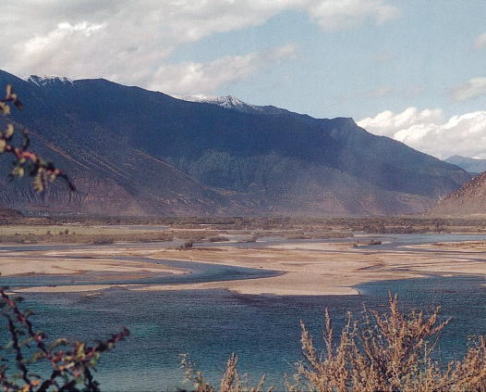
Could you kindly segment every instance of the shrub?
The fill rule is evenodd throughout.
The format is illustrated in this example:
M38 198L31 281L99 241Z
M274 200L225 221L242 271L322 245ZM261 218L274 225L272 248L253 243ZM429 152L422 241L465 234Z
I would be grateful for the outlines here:
M209 242L225 242L230 241L230 239L226 237L222 236L214 236L209 238Z
M449 363L446 370L441 370L438 363L430 359L438 336L450 320L438 322L439 307L428 318L421 312L414 311L409 314L404 314L399 311L397 297L390 296L388 312L380 313L373 311L366 311L361 321L355 322L350 315L336 345L334 346L332 321L326 310L324 340L326 348L326 355L323 360L318 354L310 334L303 323L301 340L304 359L297 367L296 379L298 383L289 389L295 391L303 389L322 392L326 391L404 391L431 391L486 391L486 340L481 336L476 346L470 348L463 360Z
M183 250L192 249L193 247L194 242L192 241L185 241L184 243L180 245L178 249L181 250Z
M306 391L311 392L376 392L380 391L395 392L486 392L486 337L480 337L475 345L471 346L462 360L450 362L445 368L430 358L438 336L450 321L439 322L439 307L429 317L420 312L413 311L405 315L399 310L397 296L390 296L388 311L383 313L365 310L362 320L354 321L350 313L338 340L334 340L332 321L326 309L324 318L325 324L324 336L325 356L319 353L308 330L301 322L301 338L303 359L297 366L292 382L286 382L286 389L290 392ZM256 387L249 387L240 377L236 367L237 359L233 354L227 362L226 370L221 379L219 388L214 387L205 380L201 372L194 371L192 363L184 356L182 365L196 392L263 392L263 378Z
M262 377L256 386L249 386L246 377L240 375L237 369L238 358L233 353L228 360L226 365L226 369L220 381L219 388L216 388L206 381L203 375L200 371L196 371L194 365L187 355L182 355L181 366L187 380L193 383L195 392L264 392L264 377ZM271 388L266 390L270 392ZM185 392L183 389L181 392Z

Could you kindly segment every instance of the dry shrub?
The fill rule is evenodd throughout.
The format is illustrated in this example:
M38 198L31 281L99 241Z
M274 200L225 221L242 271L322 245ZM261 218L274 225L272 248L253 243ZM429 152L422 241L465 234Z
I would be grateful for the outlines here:
M431 357L439 335L450 320L439 322L439 307L430 315L415 311L405 314L399 310L397 296L390 296L388 312L380 313L365 309L362 320L353 320L352 315L348 314L347 321L338 339L334 339L334 333L331 319L326 309L324 318L325 324L324 336L325 352L322 356L316 347L308 330L301 323L302 333L301 338L303 359L297 366L292 382L284 382L287 392L377 392L381 391L394 392L486 392L486 340L483 336L470 348L462 360L450 362L447 366L441 368ZM241 379L236 368L237 359L233 354L228 360L226 370L222 377L219 387L214 387L205 380L201 372L196 372L191 362L184 355L182 364L187 378L193 381L195 392L259 392L263 390L263 379L256 387L249 387L247 383Z
M230 239L226 237L222 236L213 236L215 237L211 237L207 240L210 242L225 242L230 241Z
M192 241L186 241L177 248L180 250L185 250L192 249L194 244L194 242Z
M381 314L377 312L365 310L363 320L355 322L350 314L338 340L334 345L332 321L326 310L324 340L326 348L326 354L323 358L319 355L309 332L303 324L301 339L304 360L298 365L295 377L295 384L286 386L292 391L299 391L303 390L325 392L370 391L436 392L457 391L486 391L486 341L482 336L474 347L470 347L463 360L450 362L445 370L440 368L437 362L430 358L439 334L450 321L438 322L439 307L430 316L414 311L406 315L399 311L397 296L390 296L388 312Z
M240 375L237 369L238 358L233 353L228 360L226 365L226 369L221 379L219 388L214 387L206 381L201 371L196 371L194 365L187 355L182 355L181 366L187 380L193 383L194 387L193 392L264 392L264 377L262 377L256 386L250 386L245 375ZM271 388L266 390L270 392Z
M32 313L28 311L22 311L18 306L19 298L15 299L9 296L4 289L0 287L0 319L5 319L5 326L1 325L5 334L0 336L0 390L4 392L100 392L100 385L94 378L94 372L99 359L102 354L112 349L115 345L129 336L129 332L126 328L104 341L98 341L91 345L81 341L70 341L64 338L49 340L46 334L40 331L36 330L30 319ZM44 366L43 374L36 373L42 368L38 366Z

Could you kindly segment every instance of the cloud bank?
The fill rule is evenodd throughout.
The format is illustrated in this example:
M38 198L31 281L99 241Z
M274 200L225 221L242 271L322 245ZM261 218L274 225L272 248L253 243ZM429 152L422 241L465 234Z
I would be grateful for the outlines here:
M387 136L404 143L418 150L437 157L441 159L445 159L452 155L459 155L477 158L486 158L486 111L478 111L445 118L441 109L428 109L420 110L414 107L410 107L399 113L388 111L382 112L373 117L368 117L359 121L358 125L372 133L383 136Z
M193 63L173 64L170 60L171 53L179 46L196 41L211 35L263 24L272 17L284 11L294 10L304 12L325 31L349 28L367 22L380 24L398 16L399 10L387 0L202 0L172 0L168 1L146 0L51 0L47 1L25 0L0 3L0 23L2 27L2 38L0 42L0 67L25 77L31 74L66 76L72 78L103 77L120 82L155 89L164 89L170 93L180 95L184 94L211 93L222 85L243 79L275 62L291 57L294 48L290 45L253 53L244 53L238 56L224 56L205 63Z
M201 63L187 62L179 64L170 64L162 65L155 70L153 81L147 86L149 89L167 92L183 97L193 94L194 90L201 94L214 93L220 86L225 84L243 79L255 72L275 63L294 56L296 49L294 45L289 44L284 46L271 49L266 51L254 52L245 55L237 56L227 56L208 63Z

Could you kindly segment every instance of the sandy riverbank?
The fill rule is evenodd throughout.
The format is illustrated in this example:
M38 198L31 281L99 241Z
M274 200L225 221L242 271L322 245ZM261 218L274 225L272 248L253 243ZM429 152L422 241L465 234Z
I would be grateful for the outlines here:
M29 252L27 257L25 253L15 252L4 252L0 254L0 270L1 276L24 276L47 275L77 275L103 273L106 279L113 279L114 276L119 276L126 279L130 277L137 278L144 276L152 276L155 274L181 274L185 272L183 269L171 268L164 265L153 264L141 261L121 261L109 257L110 252L102 253L95 258L85 254L83 250L78 250L68 254L64 257L60 257L54 252L45 252L39 251L33 252ZM120 255L124 252L117 252L113 249L112 256Z
M282 275L266 278L185 284L151 285L115 285L126 289L145 290L224 289L245 294L306 295L341 295L359 293L352 286L371 281L414 278L432 274L446 276L471 274L486 276L486 256L479 251L485 244L468 242L456 243L451 247L433 244L421 245L419 249L409 249L405 246L391 250L381 250L377 248L353 248L350 242L317 243L289 242L262 248L238 248L225 245L207 248L195 248L183 251L172 249L144 249L119 246L73 250L30 252L28 257L5 253L0 255L0 270L4 275L57 274L77 274L102 272L116 275L119 279L150 276L160 273L181 274L183 270L141 261L125 261L109 259L109 254L148 258L200 262L278 271ZM96 284L79 286L34 287L19 290L33 292L62 292L100 290L112 287L103 283L103 277ZM479 252L474 251L476 245ZM37 255L44 258L36 259Z

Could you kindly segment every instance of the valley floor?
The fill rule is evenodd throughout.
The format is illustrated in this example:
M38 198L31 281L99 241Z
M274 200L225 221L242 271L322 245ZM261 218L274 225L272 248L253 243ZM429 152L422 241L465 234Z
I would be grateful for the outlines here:
M375 281L405 279L429 276L473 275L486 277L486 235L416 234L395 234L381 235L357 234L353 237L337 239L312 239L262 238L255 242L245 242L240 235L226 232L227 242L201 242L182 250L172 242L157 242L142 244L120 243L100 245L86 245L80 244L69 246L50 245L42 246L16 245L0 247L0 273L15 292L69 292L102 290L112 287L121 287L131 290L156 291L167 290L224 289L243 294L304 295L337 295L358 294L357 284ZM160 283L153 282L155 277L173 276L193 273L191 263L200 268L205 265L249 268L253 270L274 271L273 276L246 278L197 279L193 281L171 283L170 279ZM70 276L69 284L64 280L57 283L42 284L45 276ZM23 283L21 287L7 281L16 278L30 279L31 285ZM178 266L177 261L186 262Z

